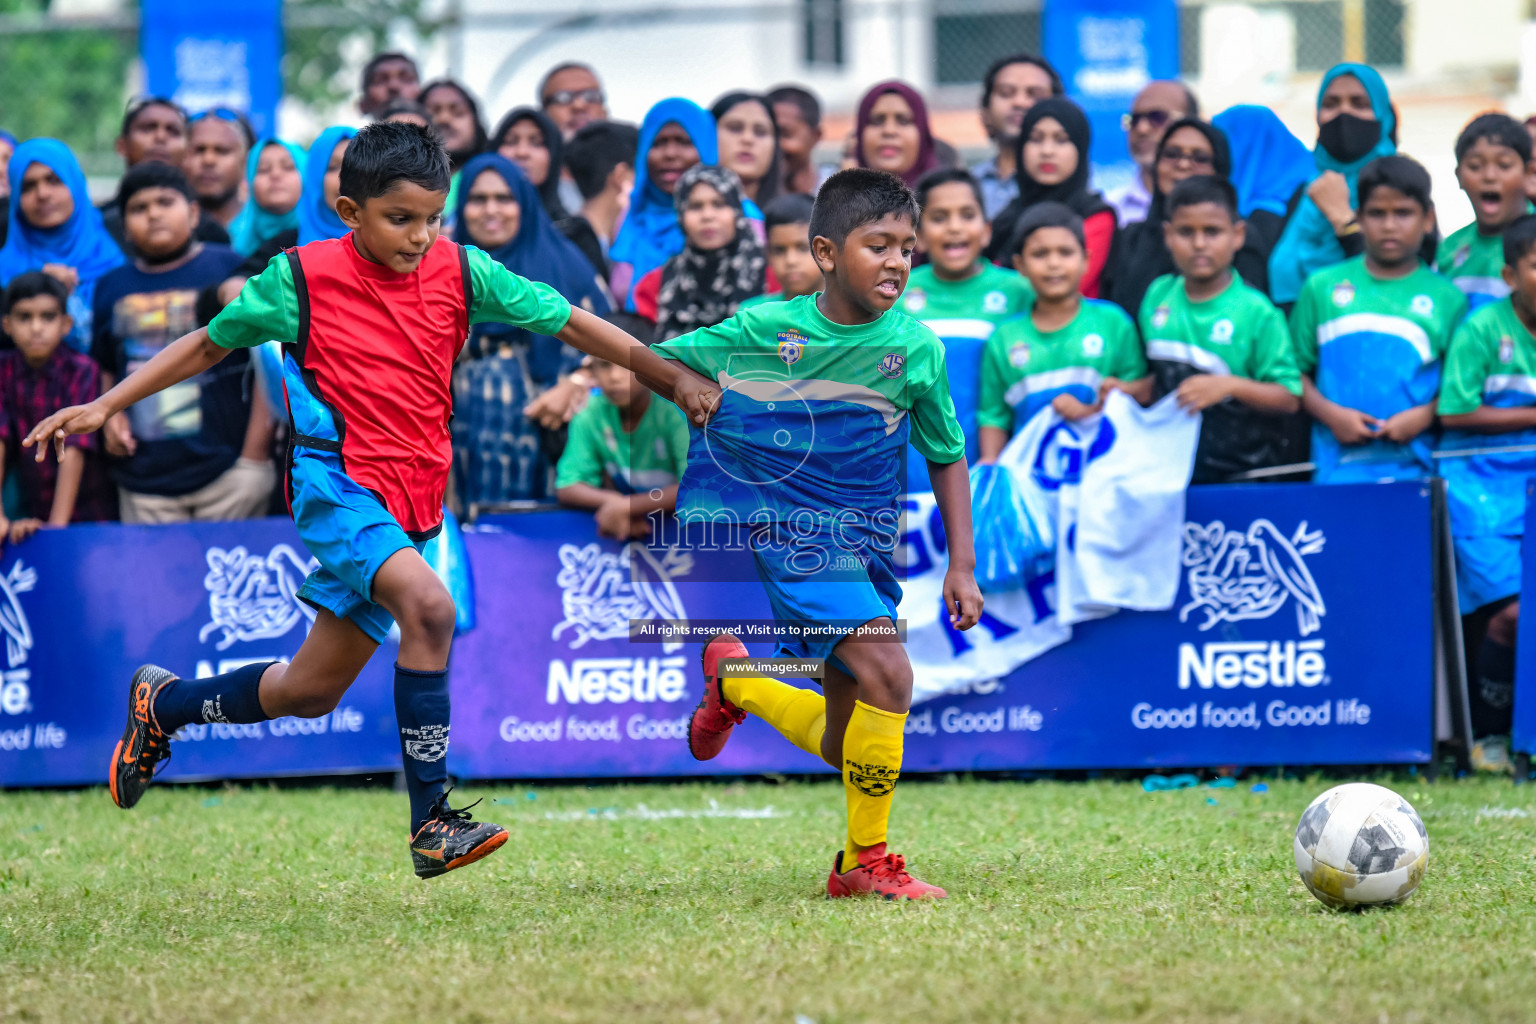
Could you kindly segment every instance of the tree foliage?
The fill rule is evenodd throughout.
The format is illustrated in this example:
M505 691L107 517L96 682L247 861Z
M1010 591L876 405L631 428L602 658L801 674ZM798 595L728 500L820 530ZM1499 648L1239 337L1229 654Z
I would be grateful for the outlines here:
M402 27L427 40L447 23L447 19L430 14L427 9L442 6L429 0L288 0L284 7L286 52L283 65L284 94L316 108L328 107L356 93L358 82L340 73L350 69L346 57L347 43L357 36L366 40L368 53L388 48L392 31Z

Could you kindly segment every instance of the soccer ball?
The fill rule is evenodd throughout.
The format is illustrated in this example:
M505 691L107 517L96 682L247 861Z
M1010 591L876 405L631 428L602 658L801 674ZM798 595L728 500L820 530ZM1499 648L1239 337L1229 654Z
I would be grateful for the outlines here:
M1298 872L1312 895L1331 908L1351 908L1391 905L1405 901L1421 883L1428 861L1428 836L1418 813L1400 796L1388 788L1368 783L1350 783L1331 788L1312 801L1298 823L1294 840L1294 854Z

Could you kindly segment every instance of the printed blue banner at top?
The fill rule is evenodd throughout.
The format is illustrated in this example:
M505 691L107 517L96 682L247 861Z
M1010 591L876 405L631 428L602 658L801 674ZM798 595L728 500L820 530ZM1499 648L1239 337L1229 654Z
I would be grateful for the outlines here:
M1516 667L1512 721L1511 749L1525 753L1536 753L1536 613L1525 615L1525 609L1536 609L1536 544L1522 544L1521 588L1520 595L1522 610L1517 626ZM1536 493L1536 480L1529 480L1526 485L1527 503L1524 537L1536 537L1536 501L1531 500Z
M223 106L247 113L258 138L276 132L276 113L281 94L281 61L283 53L282 0L242 0L238 3L209 3L204 0L141 0L141 49L149 93L171 97L192 113Z
M1061 75L1067 94L1082 106L1090 120L1093 136L1090 158L1097 171L1129 171L1129 156L1120 117L1129 112L1135 95L1148 81L1177 78L1180 69L1179 10L1176 0L1051 0L1045 6L1043 17L1044 54Z

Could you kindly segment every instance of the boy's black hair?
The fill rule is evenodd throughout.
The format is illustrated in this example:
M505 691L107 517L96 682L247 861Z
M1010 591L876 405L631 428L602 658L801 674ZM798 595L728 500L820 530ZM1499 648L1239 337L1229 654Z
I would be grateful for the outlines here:
M915 191L921 208L926 209L930 193L939 186L952 183L964 184L970 188L976 200L978 207L984 210L985 204L979 185L973 175L966 168L944 167L926 174L918 183Z
M406 181L414 183L429 191L448 192L450 180L448 156L433 130L412 123L376 121L361 128L346 150L340 172L340 193L359 204L387 193L399 182Z
M1378 188L1392 188L1416 201L1425 212L1432 209L1432 184L1430 175L1425 168L1412 158L1399 154L1395 154L1374 159L1362 169L1357 180L1357 208L1363 210L1371 194Z
M131 198L138 192L151 188L164 188L179 192L191 202L196 202L196 196L185 173L178 167L158 161L151 160L142 162L129 169L121 180L116 198L119 214L124 214Z
M765 231L771 232L774 228L787 225L810 223L814 207L814 200L812 196L802 193L786 193L775 198L763 210Z
M822 111L821 103L814 93L802 86L787 84L770 90L765 94L771 104L786 103L795 105L799 110L802 118L812 129L821 125Z
M57 301L60 313L66 312L69 290L63 283L53 276L41 271L30 271L17 276L6 288L3 295L4 310L7 315L17 302L41 296L53 296Z
M815 199L809 226L810 237L825 237L841 248L850 233L858 227L890 215L906 216L915 226L919 218L919 208L915 194L903 180L886 172L863 168L850 168L835 173L823 183Z
M610 312L600 318L635 338L643 344L649 345L653 342L655 327L650 321L638 315L624 312Z
M980 106L984 108L988 105L998 75L1006 68L1015 64L1028 64L1039 68L1046 73L1050 81L1053 97L1064 96L1064 87L1061 77L1051 63L1042 57L1024 53L1016 53L996 59L987 69L983 78Z
M1182 208L1207 203L1212 203L1224 209L1235 224L1240 220L1236 190L1227 179L1211 175L1196 175L1177 184L1165 201L1165 219L1171 219L1176 211Z
M1504 229L1502 236L1504 263L1512 268L1536 247L1536 214L1526 214L1513 222Z
M564 161L584 200L589 200L601 193L610 175L616 167L622 164L635 167L640 132L635 125L617 121L596 121L585 125L577 131L565 145Z
M420 79L419 68L414 59L405 53L396 51L389 51L376 54L365 64L361 76L361 91L366 93L371 81L372 76L379 66L390 61L403 61L410 65Z
M1082 218L1068 206L1054 201L1045 201L1030 206L1018 221L1009 241L1008 253L1012 255L1020 254L1029 236L1043 228L1064 228L1072 233L1080 245L1086 249L1085 232Z
M1455 154L1458 166L1465 155L1477 142L1485 139L1495 145L1513 149L1525 163L1531 161L1533 151L1531 138L1524 126L1513 118L1503 113L1487 113L1474 118L1461 132L1455 143Z
M184 132L187 127L188 115L185 109L173 99L156 95L147 95L131 101L126 108L120 125L120 137L126 137L133 123L144 111L154 107L164 107L176 113L182 121Z

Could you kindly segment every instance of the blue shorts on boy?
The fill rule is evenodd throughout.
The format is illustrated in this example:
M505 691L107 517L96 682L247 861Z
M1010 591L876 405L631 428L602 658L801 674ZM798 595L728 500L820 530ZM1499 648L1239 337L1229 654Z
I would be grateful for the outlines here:
M1371 274L1362 255L1313 274L1303 286L1290 320L1298 370L1313 377L1319 392L1330 401L1382 420L1434 400L1441 381L1441 362L1453 332L1467 314L1467 299L1452 283L1422 265L1403 278L1379 279ZM1345 448L1325 425L1312 424L1313 480L1320 483L1344 483L1423 478L1434 474L1432 431L1426 431L1405 445L1383 439Z
M1457 555L1457 580L1461 610L1466 613L1519 593L1521 578L1520 552L1524 526L1527 480L1536 474L1536 453L1508 449L1536 447L1536 428L1500 433L1480 433L1446 429L1440 443L1440 472L1446 481L1452 533ZM1448 350L1438 407L1441 416L1467 414L1484 405L1496 408L1526 408L1536 405L1536 341L1515 312L1511 299L1506 298L1485 306L1458 329Z
M815 295L743 309L724 323L675 338L653 347L660 356L676 359L720 385L721 405L706 428L691 427L688 465L679 489L678 516L684 522L730 522L750 527L756 567L779 623L833 624L811 636L784 631L777 652L785 656L822 657L861 623L895 614L901 591L894 552L899 535L905 449L909 439L927 460L947 464L963 459L965 442L949 393L942 345L933 331L894 309L869 324L852 326L833 323L818 310Z

